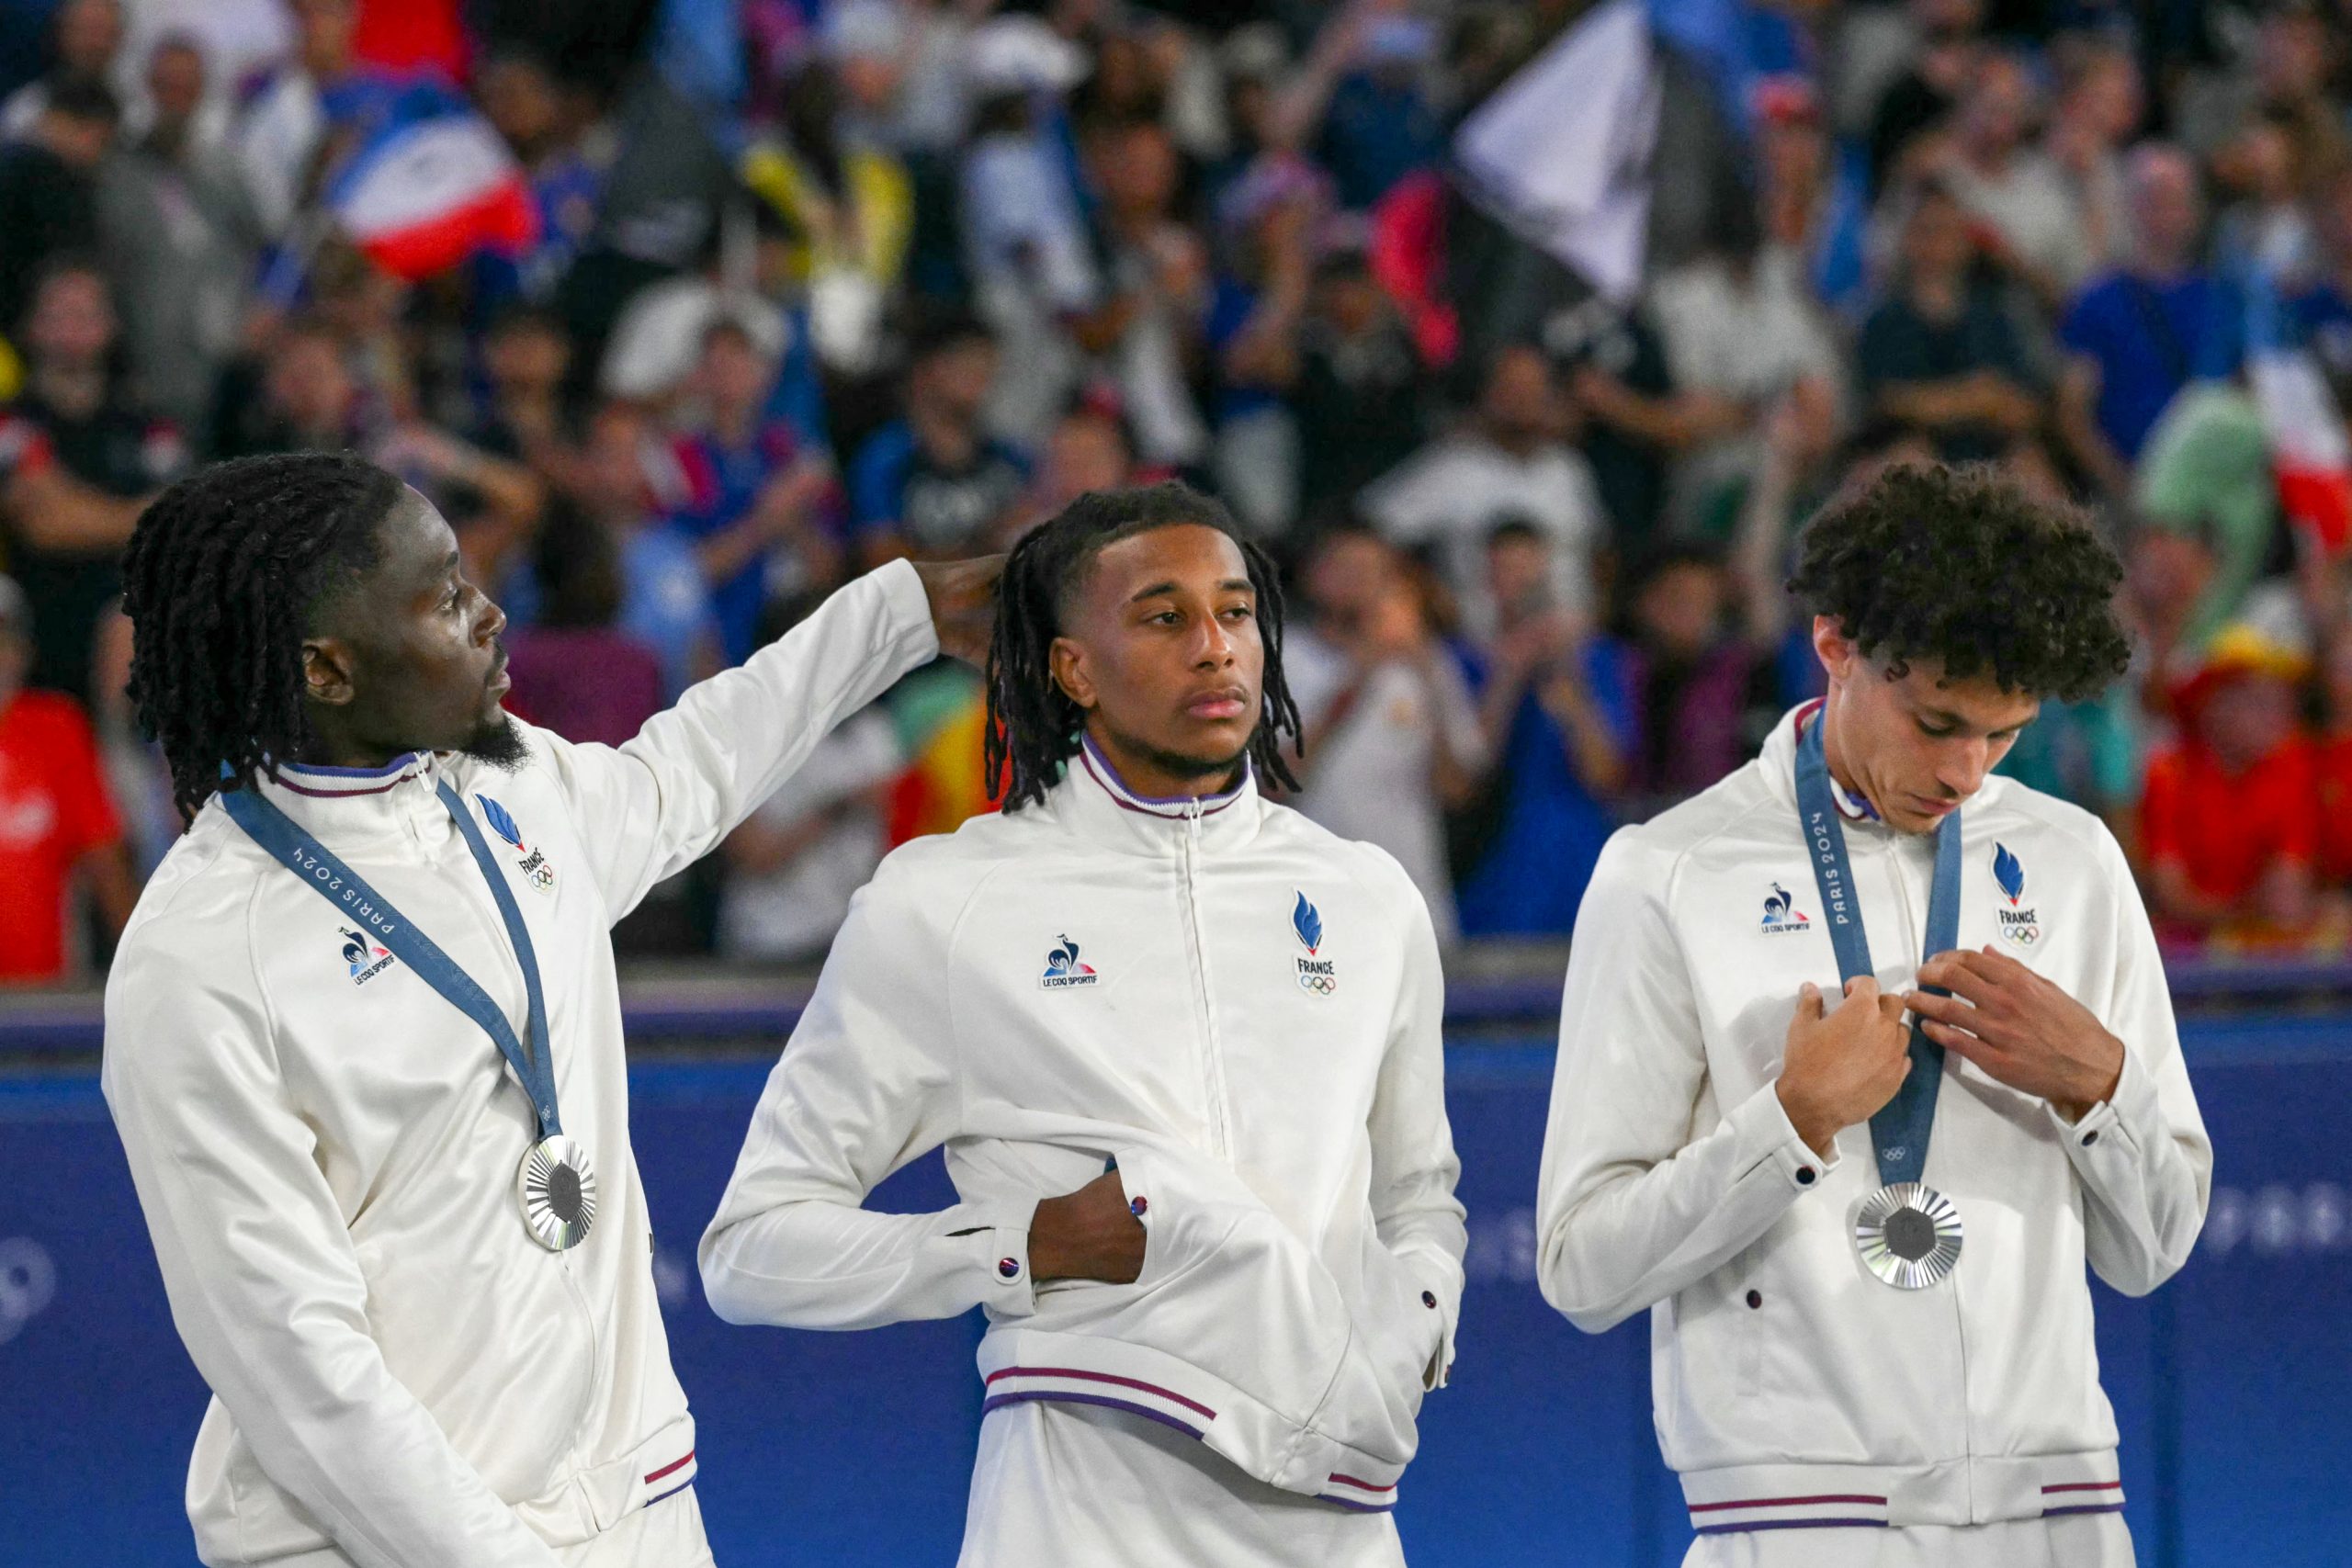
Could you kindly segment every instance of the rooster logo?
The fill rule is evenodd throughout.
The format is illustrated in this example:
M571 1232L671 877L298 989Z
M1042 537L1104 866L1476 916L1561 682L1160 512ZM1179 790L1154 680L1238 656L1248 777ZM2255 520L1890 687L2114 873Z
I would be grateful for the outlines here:
M1808 925L1807 916L1792 910L1792 896L1781 885L1774 881L1771 893L1763 902L1762 926L1767 930L1788 929Z

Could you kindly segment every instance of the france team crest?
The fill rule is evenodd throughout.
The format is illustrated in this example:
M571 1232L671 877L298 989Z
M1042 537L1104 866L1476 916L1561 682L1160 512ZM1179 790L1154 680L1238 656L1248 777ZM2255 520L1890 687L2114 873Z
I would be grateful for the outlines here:
M1298 891L1292 913L1292 923L1295 933L1306 953L1295 956L1297 984L1309 994L1329 997L1337 990L1336 961L1319 956L1325 934L1319 911L1302 891Z
M532 849L525 843L518 826L509 812L492 797L477 793L476 799L481 805L485 821L518 855L518 869L536 890L544 895L552 894L556 885L556 872L541 851Z
M2001 939L2017 948L2029 950L2037 945L2043 936L2034 908L2022 907L2027 877L2020 860L2003 844L1995 844L1992 869L1996 883L2007 905L1996 907Z

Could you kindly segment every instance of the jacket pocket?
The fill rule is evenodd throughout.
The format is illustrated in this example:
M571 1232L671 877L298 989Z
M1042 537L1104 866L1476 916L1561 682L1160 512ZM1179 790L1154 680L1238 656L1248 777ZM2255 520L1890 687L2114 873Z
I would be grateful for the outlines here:
M1430 1382L1432 1364L1442 1344L1442 1315L1419 1279L1379 1238L1367 1221L1363 1248L1363 1299L1354 1310L1384 1388L1396 1395L1405 1419L1414 1418Z

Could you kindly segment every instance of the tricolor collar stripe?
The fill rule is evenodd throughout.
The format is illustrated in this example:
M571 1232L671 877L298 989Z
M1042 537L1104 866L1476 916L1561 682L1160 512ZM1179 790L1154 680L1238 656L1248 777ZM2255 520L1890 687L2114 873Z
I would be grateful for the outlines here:
M1370 1502L1328 1493L1317 1495L1319 1500L1328 1502L1346 1511L1361 1513L1384 1513L1393 1511L1396 1506L1394 1500L1384 1502Z
M356 779L382 779L396 776L424 759L424 753L410 751L379 767L357 768L289 762L278 764L280 773L298 773L308 776Z
M2045 1507L2042 1512L2042 1518L2075 1515L2098 1514L2121 1512L2125 1506L2121 1501L2115 1502L2071 1506L2054 1508Z
M1207 817L1222 811L1238 800L1248 779L1248 764L1245 761L1242 779L1219 795L1156 797L1141 795L1124 784L1107 758L1102 758L1089 738L1082 738L1080 758L1087 772L1122 809L1176 821L1195 814Z
M1880 815L1866 797L1849 791L1832 775L1829 780L1830 791L1841 815L1849 821L1880 821ZM1795 722L1795 732L1801 740L1808 723L1815 722L1826 709L1826 699L1816 698L1798 708Z
M2042 1486L2041 1491L2045 1495L2053 1494L2097 1491L2120 1491L2123 1483L2119 1479L2111 1481L2056 1483Z
M288 763L277 764L272 782L292 794L311 798L355 798L387 793L409 778L417 775L430 766L427 754L413 751L383 768L361 769Z
M1381 1495L1394 1495L1397 1489L1396 1484L1378 1485L1341 1473L1334 1472L1328 1478L1330 1482L1344 1484L1369 1494Z

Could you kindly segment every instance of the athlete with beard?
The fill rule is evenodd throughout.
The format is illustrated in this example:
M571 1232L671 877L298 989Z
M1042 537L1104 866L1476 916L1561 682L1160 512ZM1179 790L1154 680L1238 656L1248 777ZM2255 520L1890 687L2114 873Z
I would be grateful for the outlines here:
M883 567L748 663L695 687L622 748L573 744L505 716L501 611L465 578L448 524L390 474L350 456L299 455L224 463L172 486L142 515L126 558L126 607L136 631L130 695L164 752L189 829L154 874L128 927L107 986L104 1077L184 1343L214 1393L192 1457L187 1501L204 1562L379 1568L689 1568L710 1562L694 1495L695 1427L670 1363L652 1278L651 1238L628 1135L622 1026L609 930L657 882L699 857L779 785L832 725L941 649L979 654L995 564Z
M1260 775L1288 783L1276 741L1297 726L1282 672L1282 607L1271 566L1214 501L1172 484L1086 495L1020 543L1007 563L989 665L990 777L1010 764L1006 810L899 849L860 894L757 1110L733 1179L700 1249L707 1296L729 1321L847 1330L984 1308L983 1412L962 1557L965 1564L1388 1565L1403 1560L1389 1510L1415 1446L1418 1404L1449 1367L1465 1238L1441 1078L1442 981L1428 909L1396 862L1261 797ZM938 1214L884 1214L861 1205L889 1173L943 1145L960 1202Z

